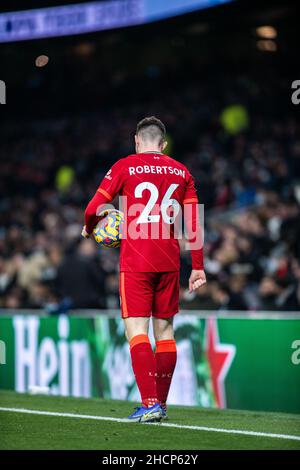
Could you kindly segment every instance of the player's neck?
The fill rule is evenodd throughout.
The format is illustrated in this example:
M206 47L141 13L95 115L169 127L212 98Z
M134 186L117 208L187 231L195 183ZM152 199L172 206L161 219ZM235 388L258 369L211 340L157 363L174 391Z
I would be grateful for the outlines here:
M162 153L161 149L150 148L146 147L146 148L141 149L137 152L138 154L151 153L162 154Z

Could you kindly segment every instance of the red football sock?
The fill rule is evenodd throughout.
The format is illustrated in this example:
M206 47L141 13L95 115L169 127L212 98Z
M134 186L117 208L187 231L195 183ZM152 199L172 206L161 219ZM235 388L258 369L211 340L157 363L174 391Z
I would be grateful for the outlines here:
M175 340L161 340L156 342L156 352L155 356L156 362L156 381L157 397L162 406L166 409L166 403L172 379L173 373L175 368L177 357L176 344Z
M142 405L148 407L150 407L158 403L156 390L155 367L155 358L148 336L149 335L141 334L132 338L130 342L130 349L133 369L138 387L141 395Z

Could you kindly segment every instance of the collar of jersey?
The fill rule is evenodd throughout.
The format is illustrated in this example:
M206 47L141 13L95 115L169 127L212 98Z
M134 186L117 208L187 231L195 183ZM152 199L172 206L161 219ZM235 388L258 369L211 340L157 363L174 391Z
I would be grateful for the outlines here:
M165 155L161 152L153 151L146 151L141 153L146 154L150 153L148 154L154 154Z

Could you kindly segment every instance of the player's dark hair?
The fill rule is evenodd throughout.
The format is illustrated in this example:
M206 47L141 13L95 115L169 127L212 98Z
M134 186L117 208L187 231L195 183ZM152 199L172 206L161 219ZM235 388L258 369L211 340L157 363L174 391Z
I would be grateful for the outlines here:
M141 136L143 140L159 140L161 144L165 139L166 133L166 129L164 124L159 119L154 116L149 116L151 117L146 117L140 121L137 125L136 134Z

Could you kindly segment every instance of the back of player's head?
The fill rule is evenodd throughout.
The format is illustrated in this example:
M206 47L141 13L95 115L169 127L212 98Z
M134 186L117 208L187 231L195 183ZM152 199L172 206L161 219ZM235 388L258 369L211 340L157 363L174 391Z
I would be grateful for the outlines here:
M146 117L140 121L137 125L136 133L143 141L150 142L156 142L160 145L165 141L166 131L165 125L159 119L154 116L149 116L151 117Z

